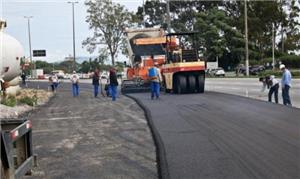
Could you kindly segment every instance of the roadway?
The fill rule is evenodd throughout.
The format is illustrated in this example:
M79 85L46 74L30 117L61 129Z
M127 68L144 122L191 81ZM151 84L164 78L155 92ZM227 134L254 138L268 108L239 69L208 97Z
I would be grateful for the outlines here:
M300 148L300 122L299 117L300 113L299 109L274 104L266 102L266 93L260 93L261 85L256 79L233 79L220 78L216 79L207 79L206 84L206 92L202 94L176 95L170 94L162 94L161 99L152 101L149 94L131 94L131 96L139 100L151 113L152 128L157 130L152 129L161 140L161 145L156 148L164 151L164 158L166 165L157 164L162 167L160 172L171 178L294 178L300 178L300 172L299 154ZM299 85L298 81L295 79L291 93L293 104L297 106ZM91 94L90 80L82 80L82 90ZM47 89L47 83L31 83L35 86ZM139 142L149 147L155 145L149 140ZM127 115L131 111L121 111L118 116ZM156 175L149 171L148 176L142 176L146 178L152 177ZM70 83L62 83L65 91L71 91L65 87ZM224 94L211 91L221 91L227 93L237 94L236 95ZM61 100L65 98L68 93L64 93L60 95ZM47 140L46 135L38 140ZM239 96L246 96L257 99L251 99ZM92 102L91 107L97 103ZM118 124L111 124L112 127ZM124 98L121 94L119 98ZM47 165L52 162L46 162ZM61 107L66 103L62 103ZM159 162L163 162L161 158ZM110 171L114 171L106 167Z
M212 91L230 94L242 96L256 99L266 101L268 100L268 89L261 93L262 85L258 80L258 78L224 78L206 78L205 85L205 91ZM300 108L300 79L292 79L292 87L290 90L290 94L293 106L294 107ZM42 88L50 90L49 83L46 84L47 80L34 80L28 82L33 84L31 86L37 88ZM80 82L86 85L91 84L91 79L81 79ZM281 87L279 90L279 103L282 104L282 98ZM61 83L67 83L70 81L67 79L63 79ZM105 84L107 80L102 80L102 83ZM34 83L36 82L46 82L44 83ZM274 101L274 97L272 100Z
M267 101L268 99L268 89L267 89L263 92L261 92L262 87L262 83L258 82L258 78L206 78L205 86L205 90L208 91L212 91L231 94L236 95ZM292 82L292 87L290 90L290 94L293 106L299 108L300 108L300 79L293 79ZM283 105L282 98L281 88L280 86L279 93L279 103ZM274 97L272 100L273 100L274 103Z
M298 109L233 95L225 94L214 92L207 92L202 94L179 95L163 94L160 100L151 100L149 94L129 94L144 105L145 109L150 111L150 117L154 128L162 142L161 150L165 153L163 173L168 177L173 178L241 178L245 179L260 178L283 178L287 179L300 178L300 165L299 161L300 153L300 134L299 130L300 126L300 110Z

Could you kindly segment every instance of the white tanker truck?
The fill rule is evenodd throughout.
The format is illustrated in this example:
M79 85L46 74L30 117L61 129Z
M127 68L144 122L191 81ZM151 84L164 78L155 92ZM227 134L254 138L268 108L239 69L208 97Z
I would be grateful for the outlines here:
M0 172L0 178L6 179L17 178L23 178L24 174L29 173L34 164L36 167L36 155L33 154L32 137L32 125L30 120L24 119L11 119L1 118L4 116L0 116L0 137L1 149ZM7 90L7 94L12 94L16 93L21 88L18 86L19 80L19 76L21 72L21 59L24 55L23 47L16 39L3 32L3 30L6 26L6 22L0 19L0 70L1 90Z
M18 40L17 40L13 37L3 32L6 26L6 22L0 19L0 73L1 89L2 91L6 91L6 93L13 94L17 93L17 92L20 88L18 84L19 84L19 76L21 72L21 61L24 56L24 51L22 46Z

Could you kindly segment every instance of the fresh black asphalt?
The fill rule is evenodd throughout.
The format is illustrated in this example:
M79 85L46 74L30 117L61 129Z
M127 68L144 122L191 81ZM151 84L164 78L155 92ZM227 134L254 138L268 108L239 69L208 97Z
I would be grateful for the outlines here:
M203 94L175 95L170 94L162 95L160 100L151 100L149 94L129 94L138 101L151 113L150 117L154 128L162 143L159 147L165 154L164 158L165 162L161 169L164 177L173 179L178 178L212 178L245 179L255 178L274 179L278 178L287 179L293 179L300 178L300 110L270 103L236 96L212 92L207 92Z

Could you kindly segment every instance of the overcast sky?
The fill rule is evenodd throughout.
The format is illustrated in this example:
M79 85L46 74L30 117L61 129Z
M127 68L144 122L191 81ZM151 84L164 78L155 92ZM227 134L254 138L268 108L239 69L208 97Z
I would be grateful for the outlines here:
M61 61L65 57L73 54L72 17L72 5L67 3L68 0L0 0L0 12L1 18L7 20L7 27L4 31L11 35L21 42L24 48L26 57L29 57L29 47L28 36L27 21L23 16L34 16L30 21L32 49L45 49L47 52L47 57L38 58L34 58L34 60L40 59L41 60L45 60L49 62ZM84 4L84 0L77 0L79 3L75 5L76 52L76 56L91 56L85 49L83 49L81 44L91 33L88 28L88 24L85 22L86 12L86 8ZM142 0L112 0L123 5L130 11L136 11L138 6L142 5ZM119 59L120 61L124 61L126 59ZM118 58L125 58L123 55Z
M44 49L47 51L47 57L39 58L34 58L34 60L45 60L49 62L54 62L63 60L66 57L73 54L72 27L72 11L71 4L67 4L68 0L0 0L0 17L6 20L8 26L5 31L20 41L24 48L26 57L29 57L29 47L28 36L27 21L23 16L34 16L31 20L31 34L32 48L33 50ZM84 4L84 0L76 0L80 3L75 5L75 18L76 40L76 56L92 56L86 50L82 48L82 41L86 39L91 33L88 28L88 24L85 22L86 12L86 8ZM115 2L122 4L130 11L136 11L138 6L142 5L143 0L112 0ZM126 60L126 57L119 55L117 60L122 61Z

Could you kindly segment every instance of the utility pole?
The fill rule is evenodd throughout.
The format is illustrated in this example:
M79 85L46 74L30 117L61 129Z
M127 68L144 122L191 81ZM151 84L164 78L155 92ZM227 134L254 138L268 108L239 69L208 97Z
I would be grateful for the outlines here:
M71 4L72 4L72 18L73 22L72 20L73 24L73 71L76 71L76 61L75 46L75 26L74 11L74 4L78 3L77 1L73 1L71 2L67 2Z
M248 30L247 15L247 0L245 0L244 6L245 16L245 53L246 51L245 55L246 71L246 76L249 76L249 59L248 44Z
M28 31L29 45L30 59L30 63L32 63L32 54L31 43L31 39L30 24L30 19L34 17L32 16L24 16L25 19L26 17L28 24Z
M171 28L170 10L169 1L171 0L166 0L167 15L167 27L168 25L167 30L169 34L171 31L170 27Z
M146 28L146 24L145 13L146 15L145 10L145 5L144 0L143 1L143 20L144 28Z
M272 68L274 72L275 68L275 39L274 32L275 28L274 27L274 22L272 25Z
M280 0L281 8L280 7L281 13L281 50L283 54L284 50L284 34L283 23L284 19L283 14L283 6L284 4L282 0ZM300 1L299 2L300 4Z

